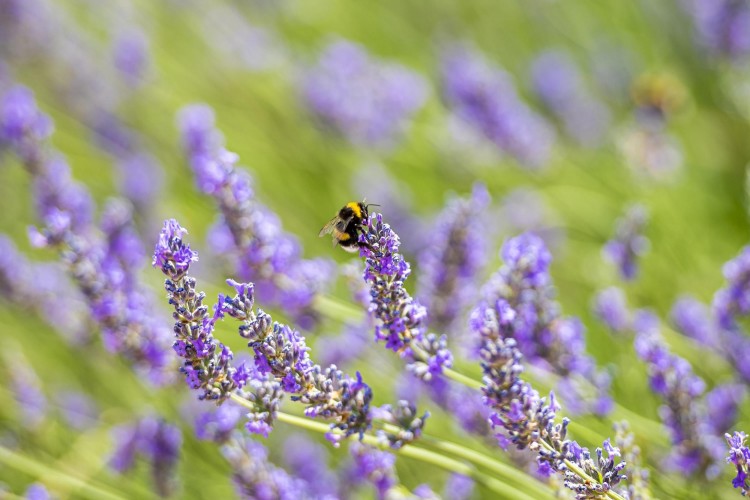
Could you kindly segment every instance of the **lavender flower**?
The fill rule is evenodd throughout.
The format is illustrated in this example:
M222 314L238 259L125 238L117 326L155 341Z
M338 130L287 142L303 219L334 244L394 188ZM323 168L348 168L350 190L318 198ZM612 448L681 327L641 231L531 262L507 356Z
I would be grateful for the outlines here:
M332 500L337 497L338 483L337 477L328 468L326 464L327 459L325 448L301 434L293 434L285 440L283 453L285 462L290 470L294 470L298 478L306 482L310 494L315 498L328 499Z
M625 295L622 289L617 287L609 287L599 292L595 297L593 307L595 315L614 332L619 333L623 333L631 328L631 317L627 304Z
M123 31L116 36L113 43L112 53L114 66L124 78L129 85L134 86L141 84L149 68L150 63L149 56L149 41L145 33L139 29L133 26Z
M290 475L285 471L272 465L268 460L268 452L264 446L243 435L235 434L222 448L222 453L229 463L231 468L236 493L239 498L250 500L295 500L309 497L304 481Z
M186 360L182 369L189 387L201 391L200 399L211 399L221 403L234 393L250 402L255 409L248 416L247 430L267 436L276 412L281 391L290 393L292 399L308 405L304 414L330 420L332 432L326 436L334 445L353 434L362 437L371 425L370 403L372 391L359 374L353 379L332 365L324 369L311 361L304 338L296 331L286 325L275 322L262 310L254 310L254 286L227 280L237 293L234 297L220 295L213 316L209 316L207 306L202 304L205 294L195 292L195 279L187 275L191 264L198 256L182 239L186 231L174 220L167 220L164 225L154 252L153 264L167 276L165 286L171 303L175 308L175 352ZM231 364L232 354L229 349L215 341L212 334L216 321L228 315L240 322L239 332L253 350L255 369L245 366L234 368ZM412 422L407 422L394 412L396 423L404 422L403 435L393 436L393 446L397 447L414 438L415 430ZM240 391L243 387L255 389L250 393Z
M533 62L531 70L534 90L547 108L561 121L568 136L584 147L595 147L601 145L608 131L611 119L609 111L605 105L590 94L585 87L578 69L572 59L566 54L559 51L549 50L541 53Z
M668 470L677 470L689 475L701 472L712 477L716 472L716 464L722 453L719 435L709 419L701 397L705 390L705 382L693 373L691 366L687 361L669 352L658 331L659 325L658 319L651 312L641 311L635 316L634 327L636 333L635 348L638 356L648 363L649 382L652 390L664 399L664 404L660 409L660 415L670 434L673 447L664 464Z
M37 107L33 93L27 88L20 86L16 86L7 91L0 102L0 145L11 148L21 159L25 163L36 169L42 160L42 152L39 146L52 134L53 125L49 117L40 111Z
M427 91L426 85L420 76L400 65L378 61L370 56L363 46L344 40L337 40L330 43L323 51L316 65L307 71L302 87L303 96L308 107L321 121L355 145L387 149L394 146L409 124L411 117L425 102Z
M724 434L729 447L729 452L726 458L727 463L732 463L736 468L737 474L732 482L733 488L740 488L743 496L750 494L750 484L748 484L748 476L750 473L750 450L744 443L747 436L744 432L736 432L732 435Z
M42 390L42 385L41 381L36 373L20 351L13 352L5 350L5 358L9 379L9 386L17 405L19 423L30 429L37 429L47 417L48 407L48 401Z
M109 350L123 354L154 382L161 383L168 381L164 378L166 358L164 342L167 338L166 328L155 317L147 292L141 285L132 266L144 254L127 256L127 251L138 251L131 245L127 250L116 244L110 245L102 240L98 230L92 223L94 208L90 195L86 189L71 178L69 168L62 157L45 143L46 136L37 134L34 129L26 126L14 128L20 131L11 144L34 179L34 191L36 208L43 225L40 230L34 229L30 231L31 244L58 249L63 262L85 298L91 315L101 329L105 345ZM19 106L25 110L24 115L38 121L45 121L28 91L18 90L5 97L4 111L0 113L0 130L12 129L17 115L7 111ZM117 234L123 233L124 229L118 229ZM105 216L105 231L108 223Z
M497 316L494 309L486 309L483 324L475 320L472 326L477 335L483 373L485 402L493 412L490 416L491 427L498 430L497 438L501 446L512 444L519 449L529 448L536 454L539 465L551 472L556 471L563 475L565 486L575 492L578 498L596 498L612 490L625 476L621 474L625 466L624 462L616 463L615 458L620 452L605 441L603 447L607 454L605 459L602 448L596 450L596 460L592 459L588 450L580 447L577 443L566 439L569 420L565 417L561 424L556 423L556 414L560 408L552 392L548 399L539 397L538 392L520 378L523 368L521 364L522 356L516 345L515 339L507 337L507 333L512 329L516 312L504 299L498 299L497 310L503 313Z
M382 500L385 499L388 493L398 482L394 468L395 462L395 456L388 452L379 450L359 443L355 443L350 446L350 450L354 463L352 472L356 480L361 481L368 481L374 485L378 499Z
M737 318L750 314L750 246L745 246L736 257L728 262L723 266L723 273L728 284L714 295L713 311L721 327L727 330L737 330Z
M511 78L502 69L492 66L480 53L466 45L452 45L442 53L441 75L444 99L452 110L468 124L481 132L502 151L508 153L523 165L531 167L540 167L547 162L554 139L554 133L548 124L522 102L516 93Z
M598 412L608 408L606 391L608 384L606 376L596 374L593 360L585 354L584 325L576 318L562 316L559 305L554 299L554 289L549 272L551 256L542 239L530 232L507 240L502 247L501 254L504 264L482 289L482 300L471 314L470 323L472 330L514 339L519 350L534 364L561 375L565 381L560 388L566 392L566 399L592 399L583 393L590 388L581 382L585 379L599 381L599 392L591 409ZM588 409L582 400L580 409ZM507 321L510 328L500 328ZM574 381L571 375L578 376Z
M647 213L646 208L637 204L629 207L623 217L617 221L615 234L612 240L608 241L602 250L605 259L616 265L620 273L621 278L629 281L635 279L637 272L637 259L647 252L649 248L649 240L642 234L647 220Z
M629 474L627 479L628 485L627 492L629 500L651 500L652 496L649 487L649 471L643 467L641 452L640 447L635 444L635 436L630 431L627 421L614 423L616 446L621 450L623 459L628 465Z
M410 266L399 252L400 240L397 234L393 232L388 224L383 223L382 214L374 213L365 224L365 233L360 236L360 242L367 243L359 252L365 257L366 265L363 277L370 288L371 298L369 313L379 321L375 331L375 339L384 341L387 348L399 353L408 360L408 369L421 378L429 381L433 376L441 374L444 368L451 367L452 355L447 347L445 336L425 333L426 310L418 301L411 297L404 287L404 282L411 273Z
M54 497L52 497L47 489L43 484L39 483L32 483L26 490L23 497L27 500L49 500Z
M168 496L173 490L175 485L174 474L177 463L182 442L182 436L180 430L162 420L151 417L145 417L135 422L120 426L112 430L117 444L110 460L110 466L116 471L123 474L132 468L138 455L142 455L150 461L152 475L156 492L161 496Z
M689 296L682 296L673 305L670 316L677 330L684 335L691 338L704 345L715 349L719 348L719 333L711 316L711 312L708 307L694 298Z
M451 474L446 483L443 492L443 497L455 500L467 500L471 498L474 490L474 481L469 477L458 474Z
M691 17L700 43L710 51L737 61L750 56L750 4L745 0L712 0L708 1L692 0L684 0L684 5Z
M233 241L232 255L236 260L237 272L242 279L252 280L257 288L274 303L295 315L296 320L305 326L311 326L318 317L311 306L315 296L327 288L334 273L332 263L324 259L305 260L301 258L301 248L296 238L282 230L278 217L255 199L249 175L235 166L237 156L223 149L219 132L214 127L214 117L211 109L203 105L195 105L182 109L180 116L184 147L187 153L200 190L214 198L223 214L220 224L228 229Z
M434 226L431 244L426 245L419 260L420 273L418 283L418 296L429 312L429 323L431 328L443 332L452 331L467 305L472 302L472 281L484 261L484 225L480 215L489 203L489 194L483 185L477 184L473 190L471 198L467 200L457 199L452 200L439 216Z

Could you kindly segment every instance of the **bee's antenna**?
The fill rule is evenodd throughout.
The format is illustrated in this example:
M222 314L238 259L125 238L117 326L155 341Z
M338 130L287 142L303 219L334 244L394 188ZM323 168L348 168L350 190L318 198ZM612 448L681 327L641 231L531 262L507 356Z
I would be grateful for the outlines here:
M369 209L369 207L374 206L379 207L382 205L376 204L367 204L366 207L367 208Z

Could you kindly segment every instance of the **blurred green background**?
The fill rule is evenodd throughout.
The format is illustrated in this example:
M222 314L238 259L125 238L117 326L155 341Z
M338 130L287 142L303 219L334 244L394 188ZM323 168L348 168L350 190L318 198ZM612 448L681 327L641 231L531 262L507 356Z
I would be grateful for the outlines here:
M591 314L591 300L597 290L620 282L613 267L601 259L601 247L614 233L614 223L629 203L639 201L651 212L646 232L652 250L642 259L639 279L624 286L632 307L652 307L664 319L679 293L690 293L708 304L723 281L720 267L748 242L746 170L750 156L748 105L734 90L750 76L750 68L701 50L687 14L679 2L519 1L434 1L390 0L366 3L341 1L129 2L61 1L39 4L51 15L64 19L64 28L49 34L42 45L80 39L106 69L113 36L124 22L140 27L148 35L151 60L143 85L122 91L116 110L126 124L141 133L144 148L153 152L164 170L163 188L151 212L136 219L150 248L162 219L173 217L190 230L190 244L204 256L206 231L217 215L213 200L198 193L181 149L174 115L184 105L202 101L213 107L228 149L235 152L255 180L256 196L279 215L285 228L302 240L306 257L325 256L344 262L357 258L331 248L329 239L316 237L319 229L343 203L360 197L352 177L368 163L380 162L392 177L408 188L410 209L428 225L452 192L467 196L476 180L486 183L496 208L515 187L534 188L549 208L551 225L564 229L563 241L555 248L552 271L564 311L585 321L588 351L600 364L614 367L613 395L620 405L656 423L659 401L649 390L643 363L635 357L629 337L614 338ZM162 390L143 385L125 364L97 346L82 353L69 346L41 319L14 304L0 301L0 317L5 345L21 350L41 379L46 395L70 387L92 395L103 411L98 425L80 434L51 415L37 432L28 431L18 422L15 404L7 387L0 393L0 439L5 450L16 450L28 463L1 453L0 478L14 494L39 480L62 499L92 496L82 489L55 478L64 474L128 498L153 497L146 466L122 477L109 472L105 463L111 448L110 427L152 410L179 421L182 403L192 396L184 386ZM445 146L447 110L441 99L438 77L440 43L453 40L473 42L489 60L511 73L520 95L542 113L543 108L531 91L529 64L541 51L552 48L566 50L578 64L589 88L612 110L613 124L605 145L591 150L577 146L560 131L549 166L536 172L521 167L509 157L469 159ZM431 91L401 143L390 152L364 151L316 125L299 96L301 69L311 64L332 36L362 43L373 56L397 62L424 75ZM20 54L4 54L13 79L35 90L41 108L55 120L54 146L68 157L75 178L86 184L99 204L117 192L113 159L94 144L90 128L60 94L60 81L74 78L41 55L43 47ZM684 163L671 180L659 181L632 172L617 145L617 138L634 119L629 90L635 77L649 73L668 74L681 82L686 99L669 121L669 131L681 144ZM228 467L212 443L197 442L185 421L178 498L217 498L231 495ZM35 260L55 260L54 253L30 249L25 228L35 223L29 177L9 154L0 167L0 228ZM230 37L233 29L208 15L222 5L238 19L277 34L278 61L255 70L216 48L205 35ZM660 473L659 458L669 446L667 436L636 436L648 459L655 495L662 498L717 498L732 495L730 468L708 485ZM375 345L347 370L360 370L375 390L375 403L390 402L401 363ZM696 372L712 385L731 378L730 366L666 327L663 331L673 351L691 361ZM399 478L409 488L428 481L438 492L443 473L407 459L398 459ZM449 418L427 402L421 406L433 412L427 430L457 440L466 439ZM219 292L224 276L208 263L201 278L209 297ZM587 417L575 421L603 437L611 435L611 421ZM594 72L604 65L622 88L618 94L602 88ZM294 430L279 424L267 444L275 460L282 440ZM337 334L341 324L329 318L307 338ZM246 349L235 332L226 327L218 336L237 352ZM161 295L161 274L145 266L142 277ZM744 404L737 429L750 428L750 409ZM499 258L494 250L484 270L485 278L498 267ZM241 47L260 59L270 50L261 45ZM470 440L471 445L502 458L503 452ZM464 363L461 370L479 376L479 367ZM495 250L509 232L496 231ZM332 464L346 453L332 452ZM336 296L349 300L342 285ZM366 498L372 494L366 488L356 494ZM478 488L477 497L491 497ZM387 219L389 206L380 207Z

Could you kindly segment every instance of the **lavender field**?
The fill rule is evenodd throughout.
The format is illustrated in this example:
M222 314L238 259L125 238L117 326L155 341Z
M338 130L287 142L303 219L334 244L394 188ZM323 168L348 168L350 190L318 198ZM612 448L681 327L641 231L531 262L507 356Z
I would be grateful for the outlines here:
M618 2L388 0L381 2L266 0L0 0L0 375L0 498L56 499L243 498L262 499L675 499L736 498L750 492L750 394L750 0L681 0Z

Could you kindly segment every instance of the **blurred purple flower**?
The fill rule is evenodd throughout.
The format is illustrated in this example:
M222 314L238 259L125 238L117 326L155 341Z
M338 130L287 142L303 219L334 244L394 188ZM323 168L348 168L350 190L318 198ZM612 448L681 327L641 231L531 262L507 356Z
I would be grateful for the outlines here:
M318 318L312 306L315 296L327 288L334 276L333 263L327 259L306 260L301 257L301 247L296 237L283 231L279 218L255 198L249 174L235 165L239 157L221 147L221 134L215 127L213 111L206 105L193 105L182 109L179 118L183 143L200 190L214 198L222 213L221 225L226 226L233 239L233 248L231 254L236 260L236 273L243 279L252 280L255 286L269 301L292 313L301 327L312 327ZM226 247L226 241L222 239L222 246Z
M727 262L723 268L723 273L727 283L725 287L716 292L713 302L713 311L721 327L728 330L737 329L736 319L750 313L750 246L745 246L735 258Z
M642 234L649 214L644 206L636 204L628 207L623 217L617 220L614 237L606 243L602 250L604 258L617 266L622 279L629 281L635 279L637 272L637 259L646 253L650 246L649 239Z
M55 397L55 402L65 421L72 428L80 431L90 429L96 425L100 415L100 410L94 400L86 394L79 391L66 390L56 392Z
M146 34L140 29L134 26L129 26L116 35L113 41L112 54L114 67L118 70L126 82L132 86L138 86L143 82L150 65L149 40Z
M424 103L427 93L426 83L418 74L400 65L379 61L369 55L363 46L344 40L334 40L325 47L316 65L309 69L304 76L302 90L305 101L310 110L324 123L356 145L388 149L395 146L409 124L411 117Z
M169 496L174 490L176 483L174 476L182 443L182 435L180 430L160 419L153 417L144 417L132 423L119 426L113 429L113 433L115 441L115 449L109 461L110 467L118 473L125 473L133 467L136 458L140 455L148 459L150 463L152 476L157 494L162 497Z
M366 481L372 483L374 487L379 500L384 500L387 496L389 490L398 484L398 479L395 472L395 456L387 451L382 451L372 447L358 443L353 443L350 447L350 452L354 462L352 473L355 481L362 482Z
M688 337L704 345L715 349L719 348L719 333L713 320L710 309L705 305L691 296L683 295L676 301L672 307L670 315L672 321L679 332Z
M441 74L443 94L448 106L464 121L481 132L502 151L509 154L522 164L529 167L539 167L547 163L554 140L554 132L544 119L531 110L517 95L510 76L501 69L493 66L476 50L467 45L456 44L446 48L442 53Z
M327 467L327 451L323 446L311 440L302 434L293 434L285 440L283 452L284 460L290 470L294 470L298 478L307 483L307 489L314 498L333 500L337 498L338 482L336 475Z
M700 43L713 52L735 60L740 60L750 56L750 3L746 0L684 0L685 7L692 18Z
M481 215L490 203L489 194L484 185L476 184L469 199L454 199L450 201L434 223L429 244L427 244L419 259L420 272L417 284L417 296L427 309L430 328L443 333L452 333L457 323L461 320L467 306L474 301L475 288L472 283L485 260L486 241L484 231L484 222Z
M545 105L562 123L567 135L584 147L595 147L602 144L607 134L611 119L609 109L586 90L580 73L571 57L560 51L548 50L540 54L533 62L531 71L534 90Z
M598 292L594 300L593 309L596 316L609 328L614 332L621 334L630 329L631 325L631 314L627 304L625 294L621 288L617 287L609 287Z
M25 500L49 500L53 498L50 494L47 489L43 484L39 483L33 483L25 490L24 496Z
M9 381L9 387L17 404L18 420L21 425L32 430L38 428L47 417L48 411L48 401L42 390L42 383L38 376L21 352L5 349L5 360Z
M461 474L454 473L449 476L443 491L443 497L454 500L467 500L471 498L474 490L474 480Z

